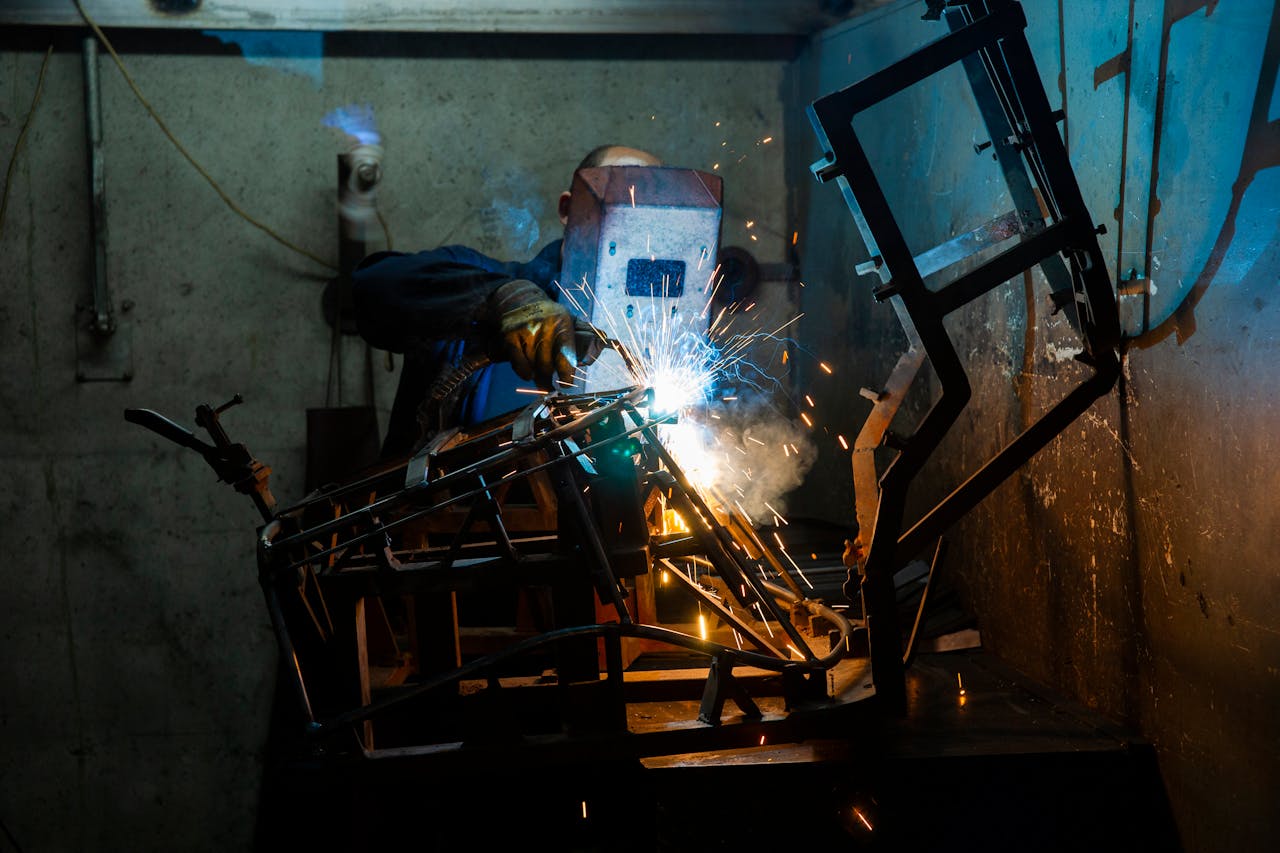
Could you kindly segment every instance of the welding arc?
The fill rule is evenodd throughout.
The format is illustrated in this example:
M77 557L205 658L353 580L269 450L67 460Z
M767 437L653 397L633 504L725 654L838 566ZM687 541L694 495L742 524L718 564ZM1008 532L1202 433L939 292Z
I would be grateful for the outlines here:
M227 194L217 182L176 137L142 93L106 35L84 9L79 0L74 0L76 8L110 55L135 96L162 132L178 151L211 187L228 207L247 222L287 248L334 272L340 271L335 265L284 237L269 226L252 216Z
M16 141L6 170L4 187L3 192L0 196L0 233L3 233L3 225L12 183L12 178L17 160L37 107L42 97L44 80L53 47L51 43L47 49L39 70L36 85L31 104Z

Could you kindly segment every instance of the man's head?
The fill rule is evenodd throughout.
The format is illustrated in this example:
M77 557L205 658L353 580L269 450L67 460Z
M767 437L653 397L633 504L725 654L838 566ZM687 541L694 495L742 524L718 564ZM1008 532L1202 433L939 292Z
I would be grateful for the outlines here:
M576 169L611 166L662 166L661 160L651 153L642 150L619 145L601 145L591 150L578 165ZM560 220L563 226L568 223L569 205L571 194L568 190L560 194L558 206Z

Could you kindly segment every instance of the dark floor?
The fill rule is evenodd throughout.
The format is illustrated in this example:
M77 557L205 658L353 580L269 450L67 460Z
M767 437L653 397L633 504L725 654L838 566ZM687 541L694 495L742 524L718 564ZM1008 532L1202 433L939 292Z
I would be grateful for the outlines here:
M298 771L293 784L308 793L288 806L294 841L316 849L512 849L605 851L626 850L802 849L814 845L844 850L1175 850L1179 848L1151 748L1088 711L1055 697L985 653L922 654L909 673L909 712L904 720L884 720L869 714L846 738L627 761L558 761L541 764L525 762L517 746L481 767L408 762L374 775L361 768Z

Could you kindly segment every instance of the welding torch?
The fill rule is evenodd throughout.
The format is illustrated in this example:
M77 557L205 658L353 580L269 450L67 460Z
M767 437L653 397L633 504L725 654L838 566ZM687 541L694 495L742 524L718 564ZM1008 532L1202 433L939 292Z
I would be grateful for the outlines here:
M483 349L465 353L459 364L443 373L432 383L419 409L418 420L426 435L432 434L448 426L456 409L460 394L471 377L497 360L493 352ZM606 335L596 327L580 319L575 324L575 347L578 364L585 367L593 363L605 349L612 349L619 354L629 374L639 380L640 373L638 363L623 343Z

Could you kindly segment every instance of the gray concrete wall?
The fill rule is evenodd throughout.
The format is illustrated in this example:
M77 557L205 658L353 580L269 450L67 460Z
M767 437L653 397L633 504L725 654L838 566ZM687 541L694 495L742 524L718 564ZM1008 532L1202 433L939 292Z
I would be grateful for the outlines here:
M1280 167L1275 76L1280 52L1280 19L1273 3L1061 3L1027 1L1028 33L1052 105L1066 107L1066 141L1093 219L1110 229L1101 242L1113 279L1126 277L1121 316L1130 341L1122 384L954 529L947 570L977 614L985 645L1034 676L1131 725L1153 741L1187 850L1269 849L1279 828L1272 794L1280 783L1280 748L1273 712L1280 703L1280 592L1274 558L1280 535L1277 475L1280 236L1276 204ZM1068 389L1082 372L1070 359L1073 336L1062 317L1046 317L1044 281L1037 273L1030 301L1018 280L952 316L949 326L974 385L974 400L917 484L916 504L938 500ZM1008 200L988 156L975 157L971 145L986 139L957 74L900 97L860 127L910 245L920 251L1003 211ZM812 386L834 427L855 432L871 406L855 390L882 382L904 344L890 309L869 297L876 280L858 279L851 268L866 252L835 186L799 189L806 321L800 337L852 376L829 384L811 368L797 383ZM847 85L940 34L942 25L921 22L919 3L899 3L827 32L794 69L790 83L798 104ZM847 455L830 446L796 504L841 521L853 519ZM793 131L793 175L820 153ZM932 393L926 376L919 404Z
M16 167L1 242L0 459L5 481L0 580L0 817L27 850L233 850L250 843L274 668L274 645L255 581L252 505L220 483L197 457L121 420L125 406L153 407L191 426L194 405L243 394L247 402L224 417L228 430L274 468L274 493L285 501L302 496L305 409L324 405L329 336L318 306L326 270L284 249L233 215L158 131L104 55L102 72L110 242L108 272L121 313L119 339L132 350L131 382L77 383L74 306L89 297L89 231L80 56L74 34L60 33L37 114ZM320 256L336 260L334 209L336 136L319 119L335 107L359 101L373 104L387 144L383 207L397 247L415 249L455 241L500 254L529 255L559 232L553 201L584 151L607 140L649 148L672 163L719 169L728 184L724 243L750 245L766 263L785 257L782 78L789 45L761 38L732 43L700 40L354 37L325 39L323 57L301 55L303 75L246 62L237 49L198 35L156 32L120 35L125 62L158 112L217 180L253 214ZM48 31L7 33L0 57L0 151L11 152L32 94ZM361 344L346 343L346 403L362 403ZM396 378L379 367L374 393L384 425Z

